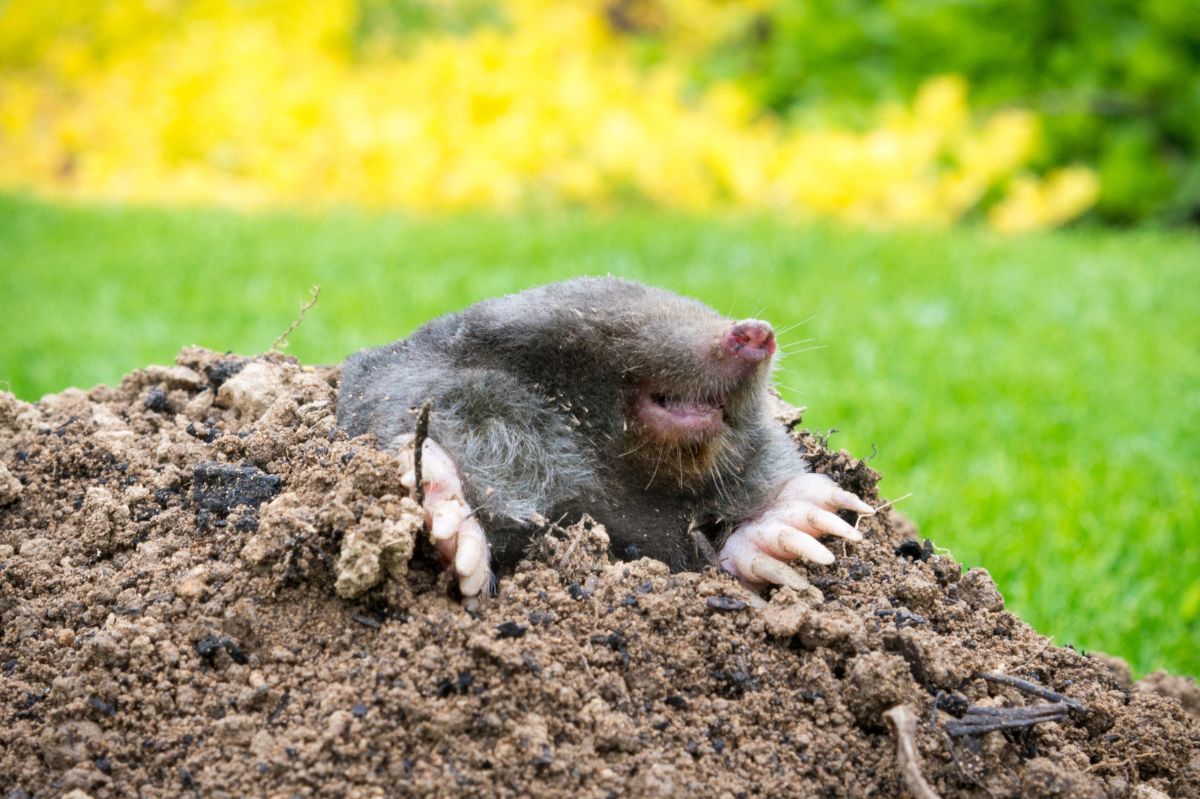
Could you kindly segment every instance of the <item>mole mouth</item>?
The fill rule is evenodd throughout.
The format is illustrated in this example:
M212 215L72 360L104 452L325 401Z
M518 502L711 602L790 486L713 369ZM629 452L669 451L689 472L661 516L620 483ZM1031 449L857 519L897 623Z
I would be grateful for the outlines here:
M656 405L673 412L682 409L723 409L723 403L718 399L685 400L661 393L651 393L650 398Z
M646 427L665 437L692 440L703 440L719 433L723 427L723 402L717 398L685 399L659 392L646 392L639 397L635 405L635 412Z

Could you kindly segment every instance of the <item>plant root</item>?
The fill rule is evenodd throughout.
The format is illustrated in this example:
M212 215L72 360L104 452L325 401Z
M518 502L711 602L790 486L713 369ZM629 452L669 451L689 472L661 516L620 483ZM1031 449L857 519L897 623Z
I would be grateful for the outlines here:
M915 738L916 716L910 706L902 704L891 708L883 714L885 720L894 732L897 742L897 761L906 788L917 799L941 799L938 793L932 789L926 781L921 771L921 761Z

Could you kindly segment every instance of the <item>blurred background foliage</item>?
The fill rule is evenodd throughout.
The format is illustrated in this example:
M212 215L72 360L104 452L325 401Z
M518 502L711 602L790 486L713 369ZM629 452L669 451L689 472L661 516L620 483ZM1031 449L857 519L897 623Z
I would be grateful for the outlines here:
M735 76L760 104L780 114L854 119L879 99L911 96L931 73L958 73L972 86L972 100L981 111L1003 107L1021 107L1038 114L1044 135L1034 163L1040 168L1082 161L1097 168L1102 186L1096 210L1105 221L1129 222L1150 218L1197 222L1200 207L1200 4L1194 0L942 0L914 3L895 0L777 0L707 51L701 74L704 80Z
M112 0L104 3L6 0L0 9L0 182L57 196L214 201L237 204L362 204L424 211L574 205L605 208L646 204L697 211L722 209L779 211L796 218L830 217L862 225L935 224L978 218L1005 232L1059 225L1090 210L1104 222L1195 221L1200 205L1200 3L1171 0L866 2L862 0L592 0L575 4L540 0L334 0L311 4L285 0Z

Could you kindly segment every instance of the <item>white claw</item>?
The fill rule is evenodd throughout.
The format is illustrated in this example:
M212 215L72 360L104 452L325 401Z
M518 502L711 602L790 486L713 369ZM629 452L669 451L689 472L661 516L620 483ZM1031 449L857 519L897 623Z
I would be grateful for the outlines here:
M477 537L466 534L464 530L460 535L454 561L455 569L458 574L463 576L471 574L477 570L482 554L482 546Z
M490 582L490 550L485 532L464 497L462 482L454 462L446 451L432 439L425 439L422 450L422 481L424 488L424 508L431 538L447 567L453 569L463 596L470 597L480 594ZM401 465L407 467L401 478L402 483L411 489L415 486L415 469L412 463L412 455L408 454L407 461L402 454ZM412 437L397 438L397 445L408 445L407 452L411 453Z
M747 525L737 531L726 541L721 554L721 563L726 570L750 584L760 586L767 583L785 585L801 590L809 585L806 579L786 563L770 553L774 552L786 557L778 539L778 529Z
M780 541L784 548L793 558L798 557L814 562L820 565L828 565L834 563L835 557L830 551L811 536L790 527L785 527L780 535Z
M735 529L723 546L720 555L722 567L750 584L776 584L801 589L809 585L808 581L787 562L801 559L820 565L831 565L835 560L833 553L816 540L816 536L833 535L855 542L862 540L862 533L836 515L835 510L845 509L863 513L872 513L870 506L851 493L841 489L827 475L803 474L790 479L783 485L776 498L759 516Z
M459 589L461 594L465 597L472 597L481 593L488 583L490 579L490 572L486 567L478 569L470 574L459 578Z
M465 521L460 531L459 547L455 557L455 570L458 575L460 592L466 597L477 595L484 589L490 580L489 555L486 536L478 521L472 518Z
M436 541L445 541L457 535L464 517L464 505L452 500L439 502L431 511L427 511L430 516L430 531L432 538Z
M873 508L857 496L841 488L827 475L809 473L791 478L785 485L779 497L780 502L795 501L807 502L829 510L844 509L867 515L875 513Z
M877 510L871 506L853 493L839 488L833 498L833 504L838 508L852 511L864 515L873 515Z
M810 583L792 567L783 562L766 555L761 554L753 557L750 567L750 572L754 582L782 585L798 590L804 590Z
M748 580L754 580L753 561L755 554L754 548L743 540L735 540L736 532L726 543L722 549L721 558L721 564L728 572Z
M781 514L785 522L812 535L834 535L856 542L862 540L862 534L852 526L830 511L810 505L799 513L787 514Z

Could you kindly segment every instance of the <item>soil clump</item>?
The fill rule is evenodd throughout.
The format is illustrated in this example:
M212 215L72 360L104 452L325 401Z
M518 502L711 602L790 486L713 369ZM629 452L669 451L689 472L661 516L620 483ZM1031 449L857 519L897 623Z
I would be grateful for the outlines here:
M673 574L655 560L614 561L603 529L587 520L567 530L551 526L528 559L499 583L498 596L463 606L433 557L394 458L366 438L348 439L335 427L336 369L309 368L276 353L247 359L188 348L174 366L140 369L114 388L66 391L30 405L0 393L0 787L5 797L474 796L903 796L915 771L942 797L1200 797L1200 696L1191 680L1159 674L1135 685L1119 662L1057 647L1009 612L986 570L968 570L918 538L912 525L890 510L861 521L862 544L835 544L836 564L806 569L812 589L774 591L763 604L718 570ZM794 437L818 470L878 506L877 475L867 465L799 431ZM908 761L897 759L897 729L908 726ZM884 714L903 704L904 724Z

